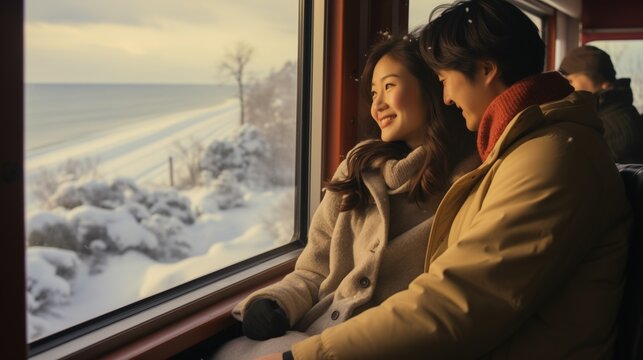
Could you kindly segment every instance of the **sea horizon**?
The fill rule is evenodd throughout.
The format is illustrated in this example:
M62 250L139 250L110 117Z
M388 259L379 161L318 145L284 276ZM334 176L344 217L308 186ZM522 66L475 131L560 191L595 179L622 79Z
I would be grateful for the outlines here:
M233 85L212 84L138 83L131 84L115 83L39 83L25 83L25 149L27 153L96 133L101 132L164 115L190 110L214 106L234 96L237 87Z

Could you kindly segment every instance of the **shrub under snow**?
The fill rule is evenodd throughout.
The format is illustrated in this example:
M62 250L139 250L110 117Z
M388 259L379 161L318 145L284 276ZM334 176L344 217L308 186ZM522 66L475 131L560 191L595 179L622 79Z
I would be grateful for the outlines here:
M50 206L55 207L59 206L68 209L72 209L82 205L89 205L102 208L111 209L116 207L123 203L124 198L122 193L114 189L104 182L99 180L82 180L80 181L70 182L60 185L55 193L49 199Z
M92 254L92 248L90 245L96 241L101 241L104 245L105 253L122 253L130 249L135 249L146 253L158 246L158 241L154 234L140 225L130 213L122 209L116 210L109 210L97 208L89 206L81 206L68 213L69 221L76 233L78 239L80 243L81 253L88 254Z
M224 210L230 208L242 206L244 203L242 190L234 175L228 171L224 171L212 184L212 190L211 194L215 198L219 208Z
M46 310L52 305L63 304L67 302L72 292L71 286L69 282L75 275L80 261L75 252L67 250L44 247L34 247L27 248L27 307L29 312L33 314Z
M184 237L184 232L185 225L176 218L158 214L154 214L141 222L141 225L156 235L159 245L153 249L149 250L152 258L164 261L173 261L182 259L188 257L190 254L191 247Z
M270 153L270 145L257 127L252 125L243 125L236 130L234 134L227 139L223 140L217 140L211 143L206 150L201 163L202 169L211 173L213 178L217 178L225 171L231 172L240 181L244 181L252 185L261 185L268 181L270 169L269 165Z
M193 224L195 216L191 208L191 203L189 199L181 195L175 189L170 189L171 190L156 191L148 195L146 200L149 211L152 214L159 214L164 216L177 218L186 224Z
M28 217L27 222L28 226L27 231L27 239L28 246L44 246L75 251L79 251L79 244L73 229L64 217L58 215L50 212L38 212Z

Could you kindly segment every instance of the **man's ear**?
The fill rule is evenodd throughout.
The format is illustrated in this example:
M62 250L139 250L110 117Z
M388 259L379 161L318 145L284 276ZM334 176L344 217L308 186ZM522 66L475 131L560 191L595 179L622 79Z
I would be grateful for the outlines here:
M484 78L485 85L489 85L496 81L500 81L500 75L498 67L496 62L489 60L481 60L482 71Z

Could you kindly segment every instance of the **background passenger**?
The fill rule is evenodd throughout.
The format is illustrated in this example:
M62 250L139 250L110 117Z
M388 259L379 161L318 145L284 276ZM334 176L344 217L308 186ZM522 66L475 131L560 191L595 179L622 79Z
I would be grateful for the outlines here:
M570 82L577 91L583 90L595 93L598 99L598 116L602 119L604 130L604 137L610 149L615 162L622 163L643 163L643 122L637 110L633 105L633 97L629 78L616 79L616 72L610 57L606 52L593 46L583 46L572 50L562 61L559 70Z
M477 143L482 165L457 180L445 195L435 216L426 254L425 270L406 289L358 315L291 346L295 360L308 359L607 359L612 357L616 329L615 324L622 291L631 215L622 181L601 133L601 121L596 115L593 95L586 92L574 92L568 81L557 72L543 73L545 46L534 23L515 6L504 0L460 1L447 7L423 29L420 44L425 60L437 71L444 88L444 102L461 108L468 128L477 132ZM272 354L262 359L280 359L283 354Z
M245 337L236 339L223 346L215 355L216 359L233 359L250 358L272 352L289 350L293 343L319 333L380 303L393 294L406 288L423 269L428 238L438 204L455 177L478 166L474 140L466 130L459 114L445 106L441 100L442 91L437 78L422 59L415 38L387 40L375 46L371 51L361 78L362 91L371 101L371 115L381 129L381 139L362 142L349 152L347 159L340 164L311 223L306 247L298 259L294 271L278 283L253 293L234 309L233 315L241 321Z

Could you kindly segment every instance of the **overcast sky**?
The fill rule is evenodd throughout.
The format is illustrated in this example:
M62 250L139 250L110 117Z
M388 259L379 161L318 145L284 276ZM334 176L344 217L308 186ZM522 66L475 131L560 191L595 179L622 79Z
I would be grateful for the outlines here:
M236 43L243 41L255 49L248 69L256 76L261 76L272 69L278 69L285 61L297 59L298 23L298 0L56 0L26 0L25 39L25 76L27 82L89 83L215 83L221 80L217 65L225 53L233 49Z

